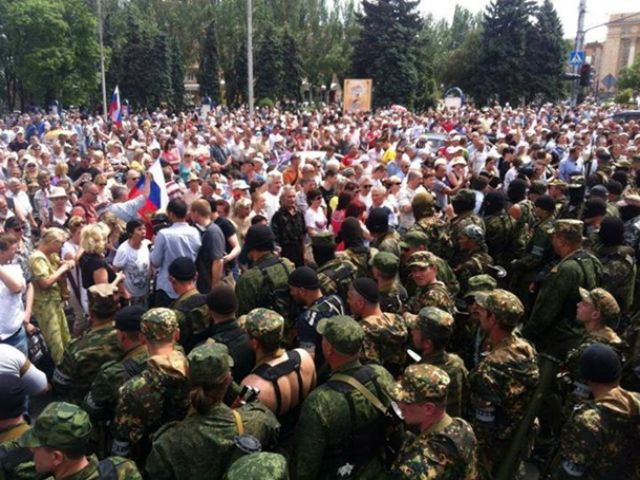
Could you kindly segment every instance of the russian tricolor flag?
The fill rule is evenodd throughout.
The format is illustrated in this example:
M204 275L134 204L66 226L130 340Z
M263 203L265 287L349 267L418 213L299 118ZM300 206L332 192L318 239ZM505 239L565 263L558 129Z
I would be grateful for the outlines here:
M116 86L112 95L111 100L108 111L108 116L119 129L122 125L122 108L120 100L119 88L120 87Z
M152 213L158 210L166 208L169 201L164 177L160 161L158 158L147 171L152 175L151 181L150 192L146 202L138 211L140 216L148 222ZM142 194L145 182L145 176L141 176L141 178L129 194L129 199L134 198Z

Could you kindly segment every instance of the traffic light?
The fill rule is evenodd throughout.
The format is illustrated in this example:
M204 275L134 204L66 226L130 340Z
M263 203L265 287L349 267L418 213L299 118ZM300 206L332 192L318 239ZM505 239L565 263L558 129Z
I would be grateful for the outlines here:
M580 71L580 86L584 87L588 87L590 85L591 81L591 65L586 63L581 66Z

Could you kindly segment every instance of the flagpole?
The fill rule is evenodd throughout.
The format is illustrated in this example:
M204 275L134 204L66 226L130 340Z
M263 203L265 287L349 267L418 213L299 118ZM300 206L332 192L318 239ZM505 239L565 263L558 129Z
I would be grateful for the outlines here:
M102 95L103 105L103 115L105 122L107 118L107 100L106 89L105 66L104 52L103 37L103 29L102 6L102 0L97 0L98 18L98 28L99 38L100 56L101 78Z

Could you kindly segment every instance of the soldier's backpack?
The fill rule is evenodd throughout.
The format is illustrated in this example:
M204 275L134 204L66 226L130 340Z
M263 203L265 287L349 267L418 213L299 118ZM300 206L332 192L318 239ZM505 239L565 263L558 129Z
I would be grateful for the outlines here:
M336 294L346 303L348 290L351 284L356 277L356 267L349 260L343 259L339 261L332 261L326 268L322 268L318 273L318 277L323 295Z
M179 325L180 324L180 343L187 353L188 352L207 338L209 332L208 327L210 323L207 301L207 295L203 294L195 294L179 304L175 309L180 313Z
M273 257L265 262L256 265L263 275L263 287L262 291L266 293L263 306L276 312L283 316L287 320L291 321L294 307L289 291L288 282L288 277L291 272L283 260L277 257Z

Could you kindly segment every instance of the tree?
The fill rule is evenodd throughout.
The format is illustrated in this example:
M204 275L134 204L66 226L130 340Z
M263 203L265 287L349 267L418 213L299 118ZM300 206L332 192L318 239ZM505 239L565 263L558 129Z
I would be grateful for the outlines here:
M280 86L281 94L288 99L299 100L302 78L302 71L300 55L299 55L295 40L286 29L281 37L281 55L282 71L280 81Z
M171 100L172 94L172 68L170 55L167 42L167 38L165 34L161 32L157 32L151 39L152 48L147 57L149 73L153 79L153 85L148 86L147 106L154 109Z
M153 76L153 69L149 68L150 52L154 48L152 34L144 30L136 17L130 12L127 19L127 27L123 44L114 51L114 56L118 63L111 77L114 84L119 84L123 97L127 97L134 108L146 108L150 102L151 91L154 87L156 80Z
M619 75L618 88L621 90L625 89L640 90L640 57L638 57L635 62L632 66L622 68Z
M202 45L199 68L197 78L198 78L200 94L203 96L208 95L215 101L220 102L220 97L219 72L217 47L214 22L209 23L206 31L204 41Z
M268 98L275 100L280 96L281 91L280 80L283 76L283 72L280 36L272 26L267 26L260 39L258 45L255 58L260 59L254 63L255 87L255 94L257 99Z
M460 88L468 95L477 99L483 93L479 87L478 80L483 73L480 55L483 46L482 41L482 31L478 29L467 34L463 42L445 61L442 70L442 81L446 88L456 86Z
M421 27L420 16L415 12L418 2L407 0L363 0L363 14L357 15L361 30L355 45L352 60L352 70L354 75L361 78L373 78L373 101L376 106L383 106L395 103L413 107L419 80L419 73L416 67L416 57L417 37Z
M481 68L477 80L480 88L476 99L485 104L491 99L518 104L528 91L526 63L530 60L527 56L526 43L528 32L531 27L529 18L533 11L534 5L531 0L493 0L487 7L484 17L484 25L482 37Z
M173 36L171 43L170 51L171 77L171 89L172 93L171 98L171 106L177 111L183 110L184 103L185 87L184 89L185 71L183 61L183 56L177 39Z

